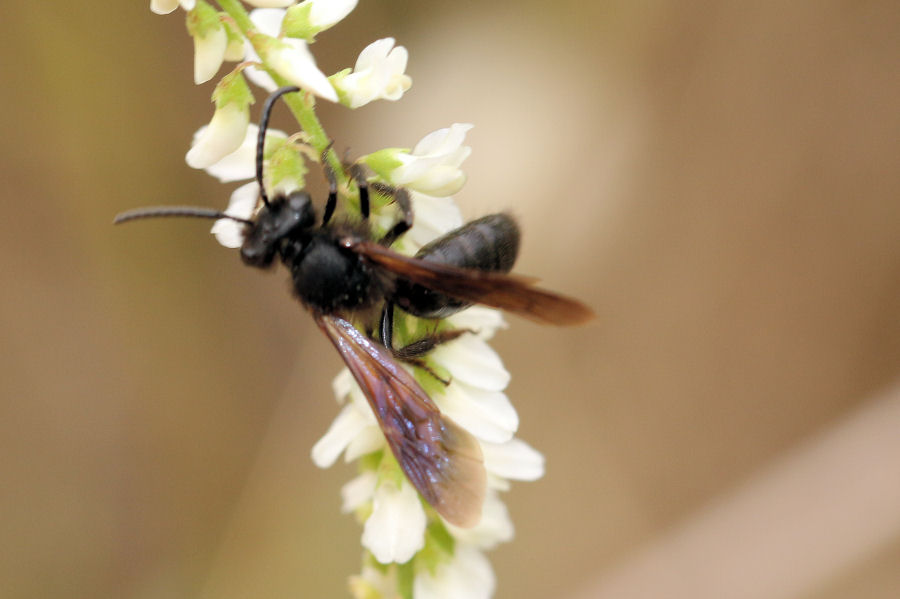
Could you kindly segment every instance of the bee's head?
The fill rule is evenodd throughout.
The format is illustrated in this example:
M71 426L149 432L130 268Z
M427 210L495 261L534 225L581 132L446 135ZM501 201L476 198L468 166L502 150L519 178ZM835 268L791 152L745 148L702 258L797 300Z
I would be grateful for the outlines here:
M260 122L256 153L256 179L259 186L259 199L264 203L255 218L251 219L249 206L246 215L239 216L216 210L191 206L165 206L142 208L119 214L113 221L118 224L138 219L168 217L189 217L221 220L226 219L240 224L242 230L235 236L229 236L229 243L221 242L228 247L235 247L239 242L243 261L247 264L261 268L270 266L279 250L285 247L285 241L297 239L299 233L313 226L315 219L315 213L309 194L304 191L295 191L287 195L280 195L269 201L263 181L265 136L269 118L274 102L283 94L300 91L298 87L292 86L279 89L266 100Z
M248 227L241 250L242 259L246 264L261 268L270 266L283 241L295 236L300 232L313 226L315 222L315 213L309 193L302 191L294 191L286 197L280 196L265 204L258 213L255 221Z

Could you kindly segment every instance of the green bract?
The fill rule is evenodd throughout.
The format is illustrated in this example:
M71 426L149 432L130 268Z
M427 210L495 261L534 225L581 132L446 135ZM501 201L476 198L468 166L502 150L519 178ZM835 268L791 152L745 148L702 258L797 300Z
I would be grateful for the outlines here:
M409 148L387 148L372 153L361 158L360 161L366 164L380 177L386 181L391 181L391 173L403 164L402 160L398 157L400 153L409 153Z
M217 109L225 107L227 105L232 104L238 108L247 108L256 101L241 71L237 70L226 75L217 85L212 95L212 99L215 103Z
M186 20L186 26L189 33L192 37L206 37L213 31L223 27L219 17L219 13L209 4L203 0L198 0L195 8L187 13Z
M305 187L305 176L308 170L304 157L294 144L283 143L274 150L267 161L266 178L269 186L272 190L287 193Z
M282 32L287 36L302 39L313 43L315 35L323 29L312 24L310 17L312 8L312 4L307 2L292 6L287 9L284 20L282 24Z

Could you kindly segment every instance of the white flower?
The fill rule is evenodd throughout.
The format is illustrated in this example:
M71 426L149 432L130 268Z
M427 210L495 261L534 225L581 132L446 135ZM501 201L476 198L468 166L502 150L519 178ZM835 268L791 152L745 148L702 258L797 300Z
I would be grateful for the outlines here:
M317 34L333 26L345 18L357 6L357 0L307 0L288 9L283 26L283 33L290 37L300 38L312 42Z
M262 8L251 11L250 18L256 28L260 33L272 37L278 37L286 11L282 9L268 9ZM255 84L270 92L275 90L278 86L265 71L252 66L245 69L246 76ZM260 57L248 39L245 44L245 61L260 62Z
M352 108L357 108L377 99L398 100L411 86L411 78L405 74L408 58L408 51L402 46L394 47L395 40L390 37L373 42L360 53L352 73L346 70L332 77L332 81L341 93L341 102Z
M412 254L420 247L442 235L463 225L463 220L459 209L451 197L436 197L413 191L409 191L415 217L412 228L404 234L400 241L402 248Z
M513 437L518 425L518 416L503 392L509 380L509 375L499 358L485 341L506 324L498 311L474 306L447 319L455 326L473 330L441 345L428 354L428 361L451 376L451 382L432 393L431 397L442 413L472 434L481 446L489 483L480 521L471 528L457 527L441 519L442 524L454 540L451 546L418 553L428 542L428 521L418 494L407 480L380 476L381 468L365 470L342 488L343 510L364 518L363 546L382 564L403 563L410 559L415 560L414 597L418 599L486 599L493 594L495 580L489 562L481 552L513 538L514 530L509 514L497 491L509 489L509 480L534 480L543 474L543 456L525 443ZM334 379L333 386L336 398L345 405L329 430L313 449L314 462L321 467L331 466L343 451L348 460L376 451L385 451L383 459L392 460L382 433L362 392L346 368ZM388 568L353 578L351 585L357 597L391 597L378 594L394 592L396 570ZM361 438L363 447L353 452L353 447Z
M489 562L481 552L471 546L457 545L452 560L439 565L434 573L426 569L416 574L413 586L413 596L417 599L487 599L492 596L495 588L495 578Z
M225 156L216 162L204 168L207 173L217 178L224 183L255 178L255 168L256 150L259 129L257 125L251 123L247 128L244 139L236 150ZM266 148L272 143L282 143L288 136L280 130L269 128L266 133ZM195 135L195 139L203 130L202 127Z
M371 470L367 470L343 486L341 491L342 499L342 511L346 513L354 511L366 505L373 498L378 480L377 474Z
M195 50L194 55L194 82L198 85L210 80L218 71L225 58L226 50L228 46L228 38L224 26L219 25L210 28L203 34L199 33L193 36Z
M438 395L434 398L442 412L481 441L501 443L511 440L518 427L519 421L517 413L504 393L473 386L455 380L446 387L443 394Z
M180 6L187 11L192 10L195 6L197 0L151 0L150 5L151 11L157 14L168 14L172 12Z
M357 0L307 0L300 5L300 7L309 6L309 22L311 26L321 31L331 27L342 20L354 10L357 4Z
M417 599L487 599L494 593L495 579L490 564L481 551L511 540L515 530L499 493L509 489L510 480L533 480L542 476L545 467L542 455L514 436L519 424L518 415L504 392L510 377L502 362L486 341L507 324L498 310L474 306L444 320L452 326L467 332L431 350L425 358L435 371L449 378L449 384L432 386L430 396L442 414L472 435L479 444L489 483L479 521L471 528L461 528L446 521L431 509L423 510L421 497L401 473L365 396L346 368L333 381L334 394L343 407L330 428L312 450L313 460L320 468L332 465L343 454L346 461L370 455L361 473L342 488L342 510L356 514L363 522L362 544L370 555L361 575L351 579L351 590L355 597L370 599L396 596L398 565L413 559L413 596ZM417 223L398 243L407 252L410 246L420 246L458 226L462 218L450 199L414 192L410 194ZM431 166L453 164L456 169L469 150L459 152L468 126L460 125L428 135L416 148L417 159L433 161ZM441 530L452 537L452 543L441 541ZM380 165L389 163L393 156L382 155ZM372 559L386 566L372 569ZM371 217L376 220L390 215L374 213Z
M368 407L361 407L355 402L351 402L343 408L326 433L314 446L311 454L314 463L321 468L330 467L345 450L348 461L376 450L385 444L384 438ZM359 439L365 440L360 443Z
M244 141L249 124L250 117L248 108L235 103L229 103L217 108L208 126L200 129L195 136L193 144L186 156L186 163L193 168L207 168L238 149Z
M514 528L505 504L500 500L497 491L491 490L486 496L481 520L476 526L467 529L461 528L445 522L445 525L457 542L475 546L481 549L493 549L497 544L510 541L514 535Z
M272 45L267 53L267 61L270 67L286 80L292 84L312 92L320 97L334 102L338 102L338 96L328 79L317 67L314 59L305 42L294 39L287 39L281 42L273 41Z
M482 450L485 467L494 482L500 482L499 489L504 490L509 485L504 482L508 479L527 481L533 481L542 477L544 473L544 456L522 440L513 439L505 443L497 444L482 441Z
M255 178L256 147L258 136L258 126L251 124L247 128L242 142L236 149L208 166L203 167L206 172L224 182L232 182ZM259 195L259 186L255 180L240 187L233 192L226 213L239 218L248 219L253 215ZM243 242L245 228L243 224L229 219L219 219L214 224L211 231L222 245L229 248L239 248ZM269 128L266 137L266 157L271 153L270 144L277 148L288 138L285 132ZM269 191L285 193L301 187L301 181L286 176L275 184ZM206 126L195 132L194 141L195 147L206 134Z
M266 8L277 7L282 8L287 7L295 3L296 0L245 0L247 3L260 8Z
M345 367L333 382L333 389L337 399L346 404L327 432L312 448L312 458L314 463L321 468L331 467L343 451L345 460L349 461L386 447L386 441L365 397L349 371Z
M501 311L494 309L481 306L472 306L447 318L447 321L451 323L456 328L467 329L474 332L482 339L489 340L497 330L508 328Z
M235 33L233 29L230 29L231 33L226 32L228 35L228 41L224 56L225 61L235 62L242 61L245 55L245 46L246 40L241 34Z
M419 141L411 153L397 149L386 149L375 152L365 157L365 162L378 174L393 185L405 187L432 196L444 197L454 194L464 185L466 178L459 165L471 154L471 148L463 144L466 133L474 126L456 123L449 127L432 132Z
M259 185L254 181L237 188L232 194L228 208L224 211L228 215L247 220L253 216L259 197ZM229 219L217 219L212 227L211 232L216 238L219 243L228 248L239 248L243 244L245 224Z
M384 481L374 490L372 513L365 523L362 538L362 543L380 563L405 563L424 547L424 535L426 523L426 516L417 492L404 477L398 488L393 481Z
M461 382L486 391L501 391L505 389L510 380L510 376L496 352L482 339L475 335L465 334L456 339L438 346L428 355L433 361L447 370L450 374L454 382Z
M251 12L250 17L259 32L268 37L256 37L256 48L248 42L246 50L246 61L259 61L259 53L264 54L270 67L289 82L330 101L337 102L338 96L328 79L317 67L314 58L310 52L305 41L293 38L277 39L286 13L283 9L260 9ZM256 84L269 91L274 91L277 86L270 76L256 68L246 68L247 77Z

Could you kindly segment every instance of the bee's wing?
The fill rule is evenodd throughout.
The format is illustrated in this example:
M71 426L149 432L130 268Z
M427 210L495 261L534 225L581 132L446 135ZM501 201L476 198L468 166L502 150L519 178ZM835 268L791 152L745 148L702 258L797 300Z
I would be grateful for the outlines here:
M512 312L544 324L565 325L581 324L594 317L592 310L577 300L534 287L535 279L516 275L458 267L406 256L376 243L367 241L352 244L351 248L373 263L410 281L432 290L467 302L483 304Z
M347 321L336 316L316 315L315 320L335 346L368 400L393 453L408 479L419 492L448 522L461 527L472 527L480 520L486 485L486 475L478 442L467 432L441 413L414 378L396 362L385 348L356 329Z

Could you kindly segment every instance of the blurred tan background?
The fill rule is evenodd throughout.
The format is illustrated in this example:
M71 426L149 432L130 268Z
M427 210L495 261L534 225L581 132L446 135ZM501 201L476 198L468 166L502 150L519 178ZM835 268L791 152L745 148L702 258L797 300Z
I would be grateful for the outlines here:
M547 476L538 483L517 485L507 497L518 539L492 552L500 599L581 596L884 598L900 596L900 521L866 508L866 500L898 487L900 451L870 451L861 425L854 464L871 464L880 473L855 486L814 449L820 439L896 393L900 367L900 5L892 1L747 3L610 2L428 2L363 0L351 17L314 46L326 73L351 65L360 49L378 37L394 36L409 49L413 88L400 104L382 103L354 111L322 107L328 132L355 156L386 146L410 146L425 133L453 122L472 122L469 182L458 197L467 218L509 207L519 216L526 235L518 270L589 302L599 314L596 324L576 330L543 329L514 318L495 344L513 375L510 395L521 414L521 436L547 455ZM358 572L360 528L339 510L339 488L353 473L346 465L319 472L307 455L336 413L329 386L340 360L286 292L285 273L265 276L242 267L236 254L217 246L204 223L170 221L113 229L114 213L145 204L184 202L224 208L230 190L182 161L193 131L209 119L211 85L192 85L192 47L180 15L154 16L145 2L56 2L5 3L1 56L3 217L0 221L0 407L0 594L4 597L343 597L347 574ZM738 488L751 493L802 447L832 485L819 495L796 476L769 504L792 521L818 506L832 506L852 531L869 516L882 536L849 542L821 525L814 540L801 530L779 546L785 561L810 557L814 575L793 578L791 566L766 590L752 591L758 565L752 554L729 582L735 594L712 590L728 551L700 554L699 591L628 592L630 564L677 531L701 528L714 505L740 522L767 515L730 499ZM710 538L739 547L743 541L712 526ZM594 585L611 577L626 586L615 596ZM813 559L825 547L839 557L829 562ZM673 552L686 557L698 549L688 541ZM658 567L673 569L664 549Z

